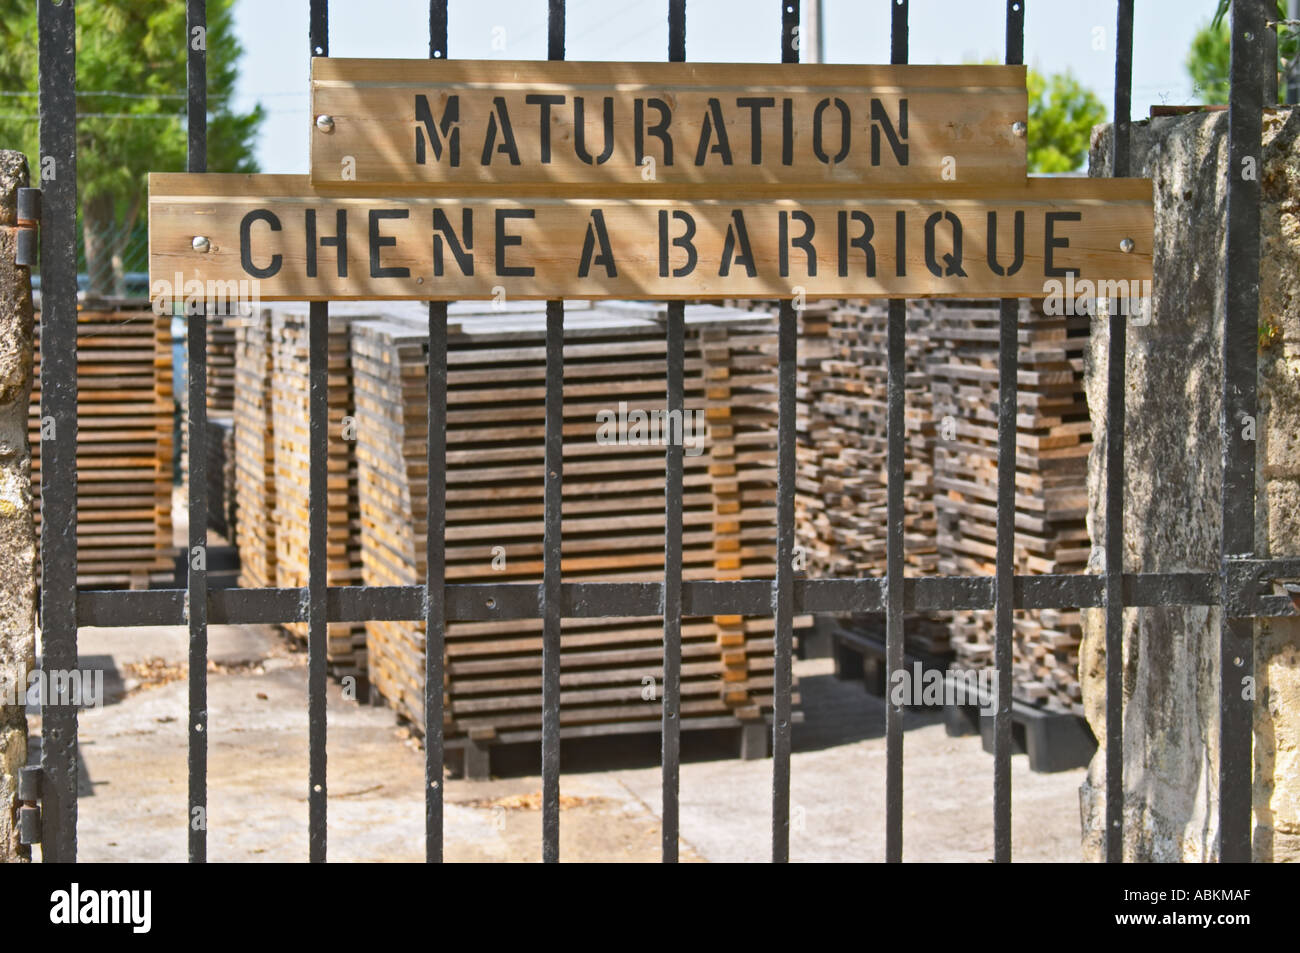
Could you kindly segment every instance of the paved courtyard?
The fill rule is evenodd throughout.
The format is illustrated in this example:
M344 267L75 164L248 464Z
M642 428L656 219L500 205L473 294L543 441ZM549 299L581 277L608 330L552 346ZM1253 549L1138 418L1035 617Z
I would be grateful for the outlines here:
M107 705L81 713L82 796L79 802L79 857L86 861L184 861L186 846L186 631L178 628L82 630L79 643L84 665L106 668ZM306 655L272 629L215 625L210 632L209 859L303 861L308 853ZM855 682L835 680L828 658L795 662L806 720L795 728L792 774L791 859L798 861L882 860L884 848L884 706ZM332 861L417 861L423 859L423 751L389 709L347 701L332 681L328 700L329 856ZM560 856L568 861L649 861L658 860L660 793L656 736L565 743ZM905 859L915 861L987 861L992 857L992 760L976 737L949 738L935 713L909 710L905 738ZM681 856L684 861L764 861L770 856L771 760L738 761L730 739L685 735L681 779ZM493 761L498 777L478 784L449 776L446 789L446 855L448 860L535 861L540 859L539 781L536 750L517 750ZM1021 860L1074 861L1080 858L1078 794L1083 769L1049 775L1030 773L1025 757L1017 754L1012 764L1014 857Z

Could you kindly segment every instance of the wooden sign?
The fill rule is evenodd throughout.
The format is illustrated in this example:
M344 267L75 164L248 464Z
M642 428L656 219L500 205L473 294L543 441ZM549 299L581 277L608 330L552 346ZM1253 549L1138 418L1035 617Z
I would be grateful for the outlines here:
M253 280L261 300L545 298L896 297L1039 297L1049 291L1048 281L1149 281L1153 227L1151 181L1091 178L1028 179L1015 186L969 186L940 196L686 201L634 199L355 198L317 192L305 176L152 174L150 178L150 270L155 294L178 283Z
M778 196L817 190L840 193L922 186L932 194L977 183L1020 183L1026 174L1027 77L1023 66L885 66L467 61L315 58L312 62L311 180L314 186L362 194L406 189L445 196L481 192L599 197Z

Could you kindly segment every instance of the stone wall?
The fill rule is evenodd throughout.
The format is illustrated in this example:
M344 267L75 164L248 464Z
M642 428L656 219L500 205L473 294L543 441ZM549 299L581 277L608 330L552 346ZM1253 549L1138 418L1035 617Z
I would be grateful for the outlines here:
M1153 178L1156 228L1152 323L1127 330L1124 570L1130 572L1216 571L1219 563L1221 462L1220 416L1226 237L1227 113L1221 110L1133 123L1133 175ZM1217 607L1128 609L1124 626L1124 855L1131 861L1197 861L1217 859L1218 669L1219 615ZM1260 556L1300 555L1300 147L1300 110L1268 112L1264 126L1257 497L1257 544ZM1255 860L1300 860L1300 619L1258 622L1256 632L1254 850ZM1105 614L1086 611L1079 671L1088 720L1102 743L1080 793L1086 859L1100 859L1103 851ZM1107 340L1105 318L1095 318L1085 378L1095 440L1089 471L1091 571L1103 571ZM1111 127L1100 127L1093 139L1091 168L1110 168Z
M0 151L0 568L0 685L24 686L34 660L35 558L27 416L32 389L32 306L29 270L15 266L16 189L28 185L27 161L20 152ZM19 845L16 823L18 774L27 757L27 727L25 709L20 705L6 706L0 696L0 862L26 859L29 851Z

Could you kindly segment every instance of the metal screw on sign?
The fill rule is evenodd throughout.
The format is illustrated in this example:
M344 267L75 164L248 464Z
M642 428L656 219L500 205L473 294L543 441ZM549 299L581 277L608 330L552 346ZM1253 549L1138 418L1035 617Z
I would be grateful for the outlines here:
M1013 134L1018 138L1024 138L1027 133L1027 126L1025 122L1021 121L1017 121L1012 124Z
M211 248L211 241L205 236L195 236L192 241L192 246L195 251L204 254L210 252Z
M1135 247L1135 244L1132 239L1127 237L1122 239L1119 245L1121 251L1126 254L1132 253Z
M334 132L334 120L332 116L323 114L316 117L315 123L317 128L323 133L328 134Z

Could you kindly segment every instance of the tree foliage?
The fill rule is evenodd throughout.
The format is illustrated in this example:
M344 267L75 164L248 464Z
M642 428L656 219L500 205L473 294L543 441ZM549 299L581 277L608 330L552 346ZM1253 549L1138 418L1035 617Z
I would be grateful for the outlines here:
M1045 76L1031 69L1027 78L1029 109L1027 152L1030 171L1044 173L1075 171L1080 168L1088 153L1092 128L1106 119L1107 111L1102 102L1092 91L1081 85L1069 71Z
M1193 82L1194 92L1205 105L1222 105L1228 102L1230 66L1230 43L1229 2L1221 0L1213 18L1197 32L1193 38L1185 63L1189 75ZM1300 50L1300 36L1291 25L1278 30L1278 50L1280 62L1278 101L1284 102L1287 71L1295 68ZM1287 14L1285 0L1276 0L1276 19L1285 21Z
M77 174L91 290L105 294L120 286L119 247L145 213L148 171L183 171L187 159L186 84L187 34L184 4L169 0L103 0L78 5L76 49L77 85ZM233 31L232 0L209 0L206 38L208 82L208 167L210 171L256 172L252 144L264 115L261 105L241 114L230 108L242 48ZM0 0L0 90L0 147L23 150L34 172L39 168L37 76L38 62L36 4L28 0Z

